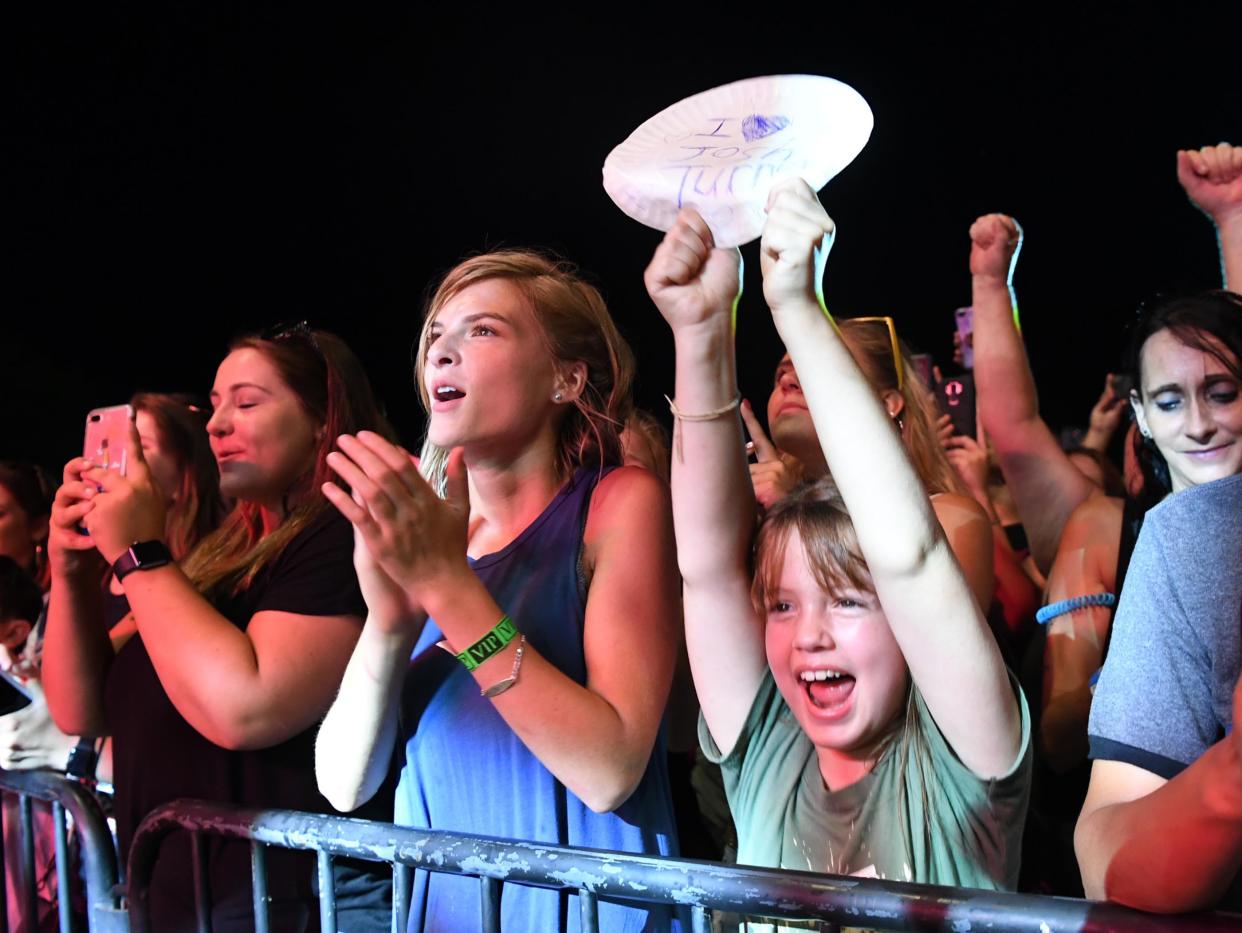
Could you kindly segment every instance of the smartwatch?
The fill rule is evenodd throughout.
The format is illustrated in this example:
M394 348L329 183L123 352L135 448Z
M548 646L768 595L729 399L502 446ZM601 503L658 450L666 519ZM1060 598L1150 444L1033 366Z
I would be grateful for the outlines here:
M168 547L160 540L133 543L112 565L112 573L119 582L132 572L151 569L169 564L173 559Z

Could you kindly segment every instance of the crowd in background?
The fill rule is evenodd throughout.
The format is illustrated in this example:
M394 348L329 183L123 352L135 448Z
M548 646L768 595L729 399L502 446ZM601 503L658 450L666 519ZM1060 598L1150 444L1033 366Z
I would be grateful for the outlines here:
M1084 430L1059 438L1041 417L1012 285L1023 233L1015 218L988 213L968 229L973 327L959 332L957 367L923 366L892 317L834 317L830 252L836 227L812 189L795 179L773 189L760 248L764 301L787 350L781 361L738 359L733 336L741 254L715 247L708 224L686 208L641 274L675 344L670 433L631 401L636 362L595 286L567 262L525 249L469 257L447 274L426 303L414 377L429 423L417 456L397 442L357 357L337 336L300 324L238 338L227 350L207 397L143 392L131 398L124 472L78 456L54 480L32 463L0 463L0 652L16 702L0 719L0 767L65 771L109 787L122 858L143 815L177 797L313 811L525 840L955 886L1104 898L1158 912L1242 906L1242 681L1242 151L1227 144L1177 153L1177 175L1190 201L1216 226L1225 280L1196 293L1154 296L1136 311L1122 373L1107 373L1099 400L1083 399ZM389 930L392 878L381 865L339 859L334 868L340 930ZM216 931L251 929L250 851L245 842L211 841L207 874ZM468 878L416 872L410 930L472 930L478 926L477 886ZM269 856L272 929L317 929L315 860L301 853ZM151 892L157 930L193 925L190 837L176 832L163 841ZM577 922L573 896L511 885L501 904L506 928L545 931ZM601 898L601 930L689 929L678 910ZM737 365L776 367L766 406L739 397ZM54 902L49 843L36 860L42 897ZM19 917L10 894L11 929L40 929L41 918Z

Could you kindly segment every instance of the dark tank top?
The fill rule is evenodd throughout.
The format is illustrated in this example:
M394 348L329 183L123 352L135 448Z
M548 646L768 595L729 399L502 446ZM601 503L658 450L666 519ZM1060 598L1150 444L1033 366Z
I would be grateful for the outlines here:
M662 738L656 744L644 778L633 795L613 813L595 813L559 782L531 753L481 693L475 680L453 656L436 646L443 636L432 619L417 642L405 681L401 717L404 763L397 794L396 821L405 825L524 840L661 855L676 854L674 822ZM523 532L502 550L471 561L474 572L535 651L580 685L587 675L583 646L586 588L581 566L583 534L592 494L601 476L599 470L582 468ZM479 885L475 879L418 871L416 877L409 927L410 931L477 931L479 923ZM502 928L527 931L578 930L579 913L576 895L508 884L501 899ZM667 909L600 900L600 930L667 930L672 919Z

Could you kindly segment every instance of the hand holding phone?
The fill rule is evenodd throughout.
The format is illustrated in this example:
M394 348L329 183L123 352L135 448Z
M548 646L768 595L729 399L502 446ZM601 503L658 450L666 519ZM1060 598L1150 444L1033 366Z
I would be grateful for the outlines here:
M955 434L974 438L977 432L976 419L976 401L975 388L972 375L968 373L947 379L936 387L937 398L942 411L950 416Z
M92 541L106 562L113 563L134 543L161 540L164 535L167 503L163 494L153 479L143 457L140 438L133 420L124 417L128 406L118 406L120 413L94 421L88 419L88 425L103 434L103 425L109 424L117 428L116 434L109 431L106 446L101 441L89 441L96 456L89 458L89 467L81 471L80 477L87 489L82 492L91 499L90 509L83 512L82 524L88 529ZM83 460L72 461L67 470L76 465L83 465Z

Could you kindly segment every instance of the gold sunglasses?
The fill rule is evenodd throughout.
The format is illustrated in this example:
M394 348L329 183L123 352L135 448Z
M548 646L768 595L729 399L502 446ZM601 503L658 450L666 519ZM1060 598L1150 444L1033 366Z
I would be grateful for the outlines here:
M897 380L897 389L900 393L904 388L904 364L894 320L888 316L871 316L843 319L841 324L854 323L858 324L871 323L882 323L886 325L890 341L894 367Z

